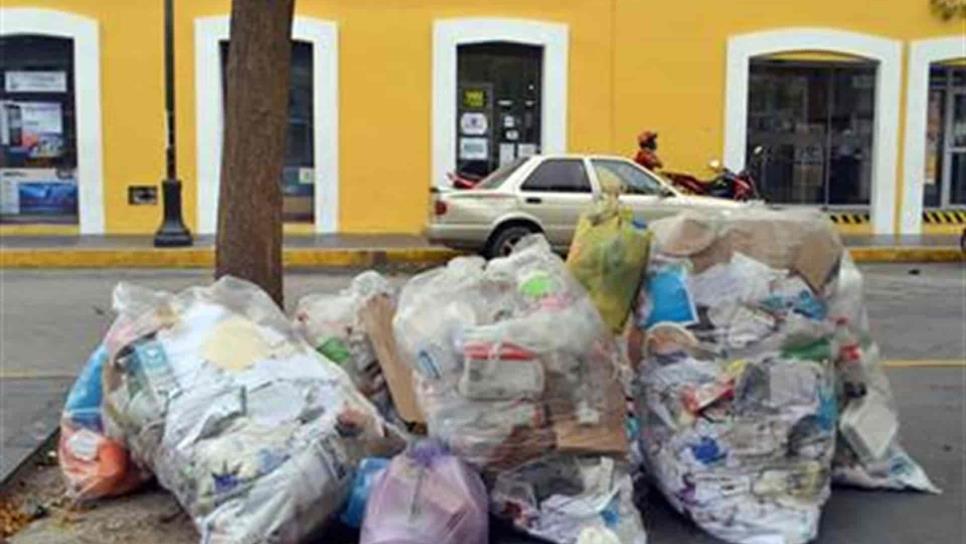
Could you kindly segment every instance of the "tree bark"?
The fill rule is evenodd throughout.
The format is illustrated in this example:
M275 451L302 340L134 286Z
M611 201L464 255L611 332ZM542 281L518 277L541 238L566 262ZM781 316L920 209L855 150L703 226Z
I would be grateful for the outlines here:
M224 127L216 247L216 277L231 275L254 282L266 291L281 307L283 303L282 277L282 203L281 184L286 138L292 27L294 0L233 0L232 5L224 116Z

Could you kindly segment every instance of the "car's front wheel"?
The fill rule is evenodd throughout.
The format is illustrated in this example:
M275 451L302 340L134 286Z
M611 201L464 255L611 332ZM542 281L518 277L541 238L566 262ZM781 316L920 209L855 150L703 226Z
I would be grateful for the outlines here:
M501 227L491 238L484 251L484 256L489 259L506 256L510 254L517 243L527 235L539 232L538 228L532 225L526 224L513 224Z

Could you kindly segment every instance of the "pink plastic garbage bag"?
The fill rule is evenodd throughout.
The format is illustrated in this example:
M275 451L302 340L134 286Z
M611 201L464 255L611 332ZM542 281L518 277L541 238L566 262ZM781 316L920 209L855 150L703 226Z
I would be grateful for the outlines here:
M446 451L438 442L430 440L416 444L394 458L371 492L362 526L360 544L487 544L488 538L487 493L480 476L464 462Z

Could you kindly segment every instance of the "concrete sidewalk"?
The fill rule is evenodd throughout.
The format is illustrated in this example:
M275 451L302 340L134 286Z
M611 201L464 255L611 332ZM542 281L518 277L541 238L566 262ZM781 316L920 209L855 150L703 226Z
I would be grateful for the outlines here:
M199 236L191 248L155 249L150 236L47 236L13 235L0 237L0 268L211 268L214 263L214 236ZM367 267L383 265L431 266L445 262L461 252L429 243L424 237L408 234L361 235L287 235L284 240L283 261L286 268ZM957 235L887 236L842 235L843 240L857 262L956 262L964 259Z

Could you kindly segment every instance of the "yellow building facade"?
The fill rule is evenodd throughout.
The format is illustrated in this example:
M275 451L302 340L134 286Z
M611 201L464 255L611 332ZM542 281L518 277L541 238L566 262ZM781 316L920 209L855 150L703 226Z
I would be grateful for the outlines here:
M299 122L302 164L291 175L301 195L302 231L345 233L420 232L426 221L429 190L476 153L496 162L529 152L586 152L631 155L636 151L635 136L645 128L659 132L660 154L668 169L701 173L710 158L721 158L734 169L743 166L753 143L775 144L769 176L781 201L867 212L876 233L920 233L923 209L964 207L966 188L966 83L960 75L966 52L963 20L941 18L927 0L757 0L665 2L650 0L350 0L297 0L293 39L303 45L309 108ZM73 150L66 169L76 187L76 216L50 228L94 234L149 234L160 224L161 204L148 192L163 178L165 143L163 9L162 0L4 0L0 9L1 38L49 36L71 41L72 53L65 78L36 64L4 64L9 156L0 167L10 171L2 232L41 232L57 205L27 190L14 195L18 182L30 187L32 164L60 174L66 168L50 157L62 145ZM210 233L215 225L220 147L223 45L228 38L228 0L179 0L175 2L177 167L183 183L184 219L193 232ZM501 64L508 44L521 44L535 57L538 73L516 102L500 99L498 87L481 87L493 95L493 115L483 120L459 109L474 95L462 74L469 69L484 75L505 65L501 77L513 79L517 64ZM463 140L478 129L500 132L484 149L471 147L481 138ZM5 40L4 58L17 48L41 46ZM476 52L482 65L466 64Z

